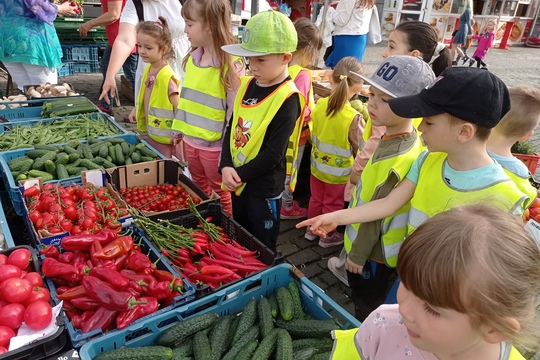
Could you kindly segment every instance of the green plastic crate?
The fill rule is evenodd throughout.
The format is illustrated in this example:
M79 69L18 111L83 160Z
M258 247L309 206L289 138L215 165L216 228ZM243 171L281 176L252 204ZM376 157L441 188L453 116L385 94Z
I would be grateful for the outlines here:
M101 26L91 29L88 33L87 37L81 37L79 33L79 27L84 23L92 19L89 18L80 18L58 17L54 22L54 24L59 40L63 44L74 44L97 43L107 43L107 36L105 31L105 27Z

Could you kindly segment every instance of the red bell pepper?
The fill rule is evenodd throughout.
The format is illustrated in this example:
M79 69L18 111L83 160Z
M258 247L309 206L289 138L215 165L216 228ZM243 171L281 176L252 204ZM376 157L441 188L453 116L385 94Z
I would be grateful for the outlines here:
M153 313L157 311L159 307L158 299L154 297L143 297L138 300L145 304L140 304L135 306L131 309L127 311L122 313L117 317L116 322L118 329L122 329L126 327L136 320Z
M144 254L140 253L133 253L129 258L127 262L127 268L137 272L139 272L146 268L152 268L152 263L148 257Z
M113 288L113 286L93 276L87 276L83 278L83 284L88 296L107 309L114 310L122 312L130 309L135 305L139 304L131 293L124 291L118 291Z
M80 297L78 298L72 299L71 302L73 306L79 309L85 311L89 311L87 310L93 311L97 310L100 306L101 305L89 297Z
M102 306L86 321L84 323L81 329L83 333L87 333L99 329L104 329L108 327L112 322L114 322L119 313L118 311L114 310L107 309L106 307Z
M90 270L89 275L97 278L108 283L119 290L123 290L127 289L129 283L129 279L128 279L114 269L107 268L103 267L95 267Z
M107 260L116 258L120 255L127 253L133 249L134 244L133 240L131 236L123 236L118 238L104 247L99 251L97 251L94 255L95 258Z
M74 281L81 280L76 267L70 264L61 263L57 260L53 258L45 258L42 262L42 274L47 277L60 277L66 280L70 281Z
M61 300L73 300L73 299L86 296L86 292L83 286L79 284L79 286L74 287L66 291L61 294L57 294L57 298Z
M60 253L57 247L53 245L50 245L40 249L39 254L42 255L43 255L48 258L50 257L51 258L58 259L58 258L60 255Z
M97 239L103 247L108 244L117 238L117 233L111 230L105 229L97 234L86 234L67 236L61 239L61 247L65 250L81 250L86 251L90 250L92 243Z

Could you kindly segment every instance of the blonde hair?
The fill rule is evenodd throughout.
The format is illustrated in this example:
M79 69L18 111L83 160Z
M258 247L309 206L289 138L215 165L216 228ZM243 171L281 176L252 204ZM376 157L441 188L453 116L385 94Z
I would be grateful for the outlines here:
M511 108L505 115L494 129L498 133L506 137L515 139L516 141L526 135L537 127L540 122L540 88L527 85L519 85L508 88L511 102Z
M182 7L181 14L184 19L193 21L197 20L201 22L210 29L213 45L220 62L220 74L221 82L225 89L236 89L239 84L239 78L234 69L233 59L231 55L221 50L221 46L238 43L232 32L231 10L229 1L225 0L187 0ZM197 47L191 47L182 64L184 71L191 52Z
M330 95L326 112L326 116L332 116L343 108L349 99L349 87L364 83L361 79L355 76L348 76L351 71L364 76L364 71L361 63L354 57L343 57L336 65L332 74L332 78L334 86Z
M306 61L308 64L300 64L300 66L305 67L313 63L317 60L321 47L322 49L323 40L319 30L313 22L306 18L298 18L294 23L298 38L298 44L296 50L293 54Z
M535 350L539 347L540 324L534 310L540 310L538 299L540 294L540 250L538 245L523 228L521 218L510 215L494 207L478 204L454 208L439 214L428 220L404 241L399 253L397 268L403 285L417 296L432 306L451 309L470 316L471 325L475 328L485 325L499 331L512 344L526 350ZM507 319L516 319L520 326L516 328L510 325Z
M372 9L376 2L376 0L357 0L355 6L355 8L363 8Z
M167 20L163 17L159 16L157 21L144 21L139 23L136 28L137 33L141 33L149 36L155 39L158 45L160 50L167 48L167 52L163 56L163 60L175 59L175 54L172 47L172 38L171 33L169 29Z

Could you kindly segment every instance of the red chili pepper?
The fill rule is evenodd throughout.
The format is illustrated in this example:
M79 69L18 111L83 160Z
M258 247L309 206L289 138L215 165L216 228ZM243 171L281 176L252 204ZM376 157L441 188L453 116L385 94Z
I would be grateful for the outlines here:
M86 321L84 323L81 329L83 333L87 333L99 329L104 329L108 327L112 322L114 322L119 313L118 311L108 309L102 306Z
M158 299L154 297L143 297L138 300L141 302L145 302L144 304L140 304L135 306L131 309L127 311L122 313L117 317L116 322L118 329L122 329L128 326L134 321L143 317L151 314L157 311L159 307Z
M117 271L109 268L99 267L95 267L90 270L89 275L97 278L108 283L114 287L120 290L126 290L129 284L129 280Z
M98 240L103 247L108 244L117 238L117 233L111 230L105 229L97 234L86 234L67 236L61 239L61 247L65 250L81 250L88 251L91 247L94 240Z
M156 269L153 269L152 274L156 279L158 281L172 281L174 277L175 276L168 271Z
M191 260L192 259L190 250L187 248L179 248L177 252L179 257L186 258Z
M84 288L86 291L88 296L104 307L111 310L121 311L121 312L129 310L135 305L140 304L136 301L135 297L128 292L124 291L118 291L113 288L113 286L93 276L85 276L82 281Z
M107 260L108 259L113 259L123 254L127 253L133 249L134 244L133 240L131 236L122 236L110 243L102 249L94 254L95 258Z
M71 303L77 308L81 310L86 311L90 310L93 311L97 310L100 306L101 305L89 297L79 297L81 298L76 298L71 300Z
M257 254L258 253L257 251L253 251L247 250L243 248L238 248L230 244L226 244L225 247L233 252L234 252L241 256L253 256Z
M174 292L183 293L184 287L184 281L180 278L175 278L172 287L172 291Z
M189 280L194 280L202 282L206 284L213 283L217 283L217 284L230 281L231 275L232 274L216 275L206 275L199 273L194 273L189 276Z
M120 271L120 274L129 279L138 282L141 286L147 286L158 281L151 275L141 274L137 274L135 271L125 269ZM142 281L145 284L143 285L139 282Z
M213 259L209 257L206 257L205 260L211 264L225 266L231 269L235 269L241 271L248 272L254 272L259 271L265 268L266 266L267 265L262 265L244 264L237 262L230 261L218 259Z
M231 270L227 268L221 266L215 265L207 265L209 266L204 266L200 268L200 273L206 275L217 275L215 274L224 275L231 275L235 273Z
M50 258L58 259L58 258L60 255L60 253L57 247L53 245L50 245L40 249L39 253L40 255L44 255L45 257Z
M228 254L229 250L225 248L223 244L215 243L214 243L212 247L208 250L217 258L220 259L234 262L238 262L241 261L241 257L236 255L233 255L235 256Z
M69 301L63 301L63 308L65 313L69 320L72 320L73 318L74 317L80 315L80 313L78 309Z
M72 279L74 275L76 278L78 275L78 271L76 267L70 264L62 263L57 260L53 258L45 258L42 262L42 266L41 270L43 275L47 277L60 277L66 280L75 280L77 279Z
M57 294L57 298L61 300L73 300L73 299L86 296L86 292L83 286L79 284L79 286L74 287L66 291L61 294Z
M130 256L127 262L127 268L133 270L137 272L139 272L146 268L152 268L152 263L148 257L144 254L140 253L135 253Z

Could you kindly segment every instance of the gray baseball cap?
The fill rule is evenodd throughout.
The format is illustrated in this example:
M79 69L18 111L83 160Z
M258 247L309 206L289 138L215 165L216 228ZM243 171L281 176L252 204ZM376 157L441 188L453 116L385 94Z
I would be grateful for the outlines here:
M357 76L367 83L395 98L418 94L435 80L435 75L429 65L419 57L415 57L406 55L397 55L386 58L370 78L364 76L350 71L351 76Z

